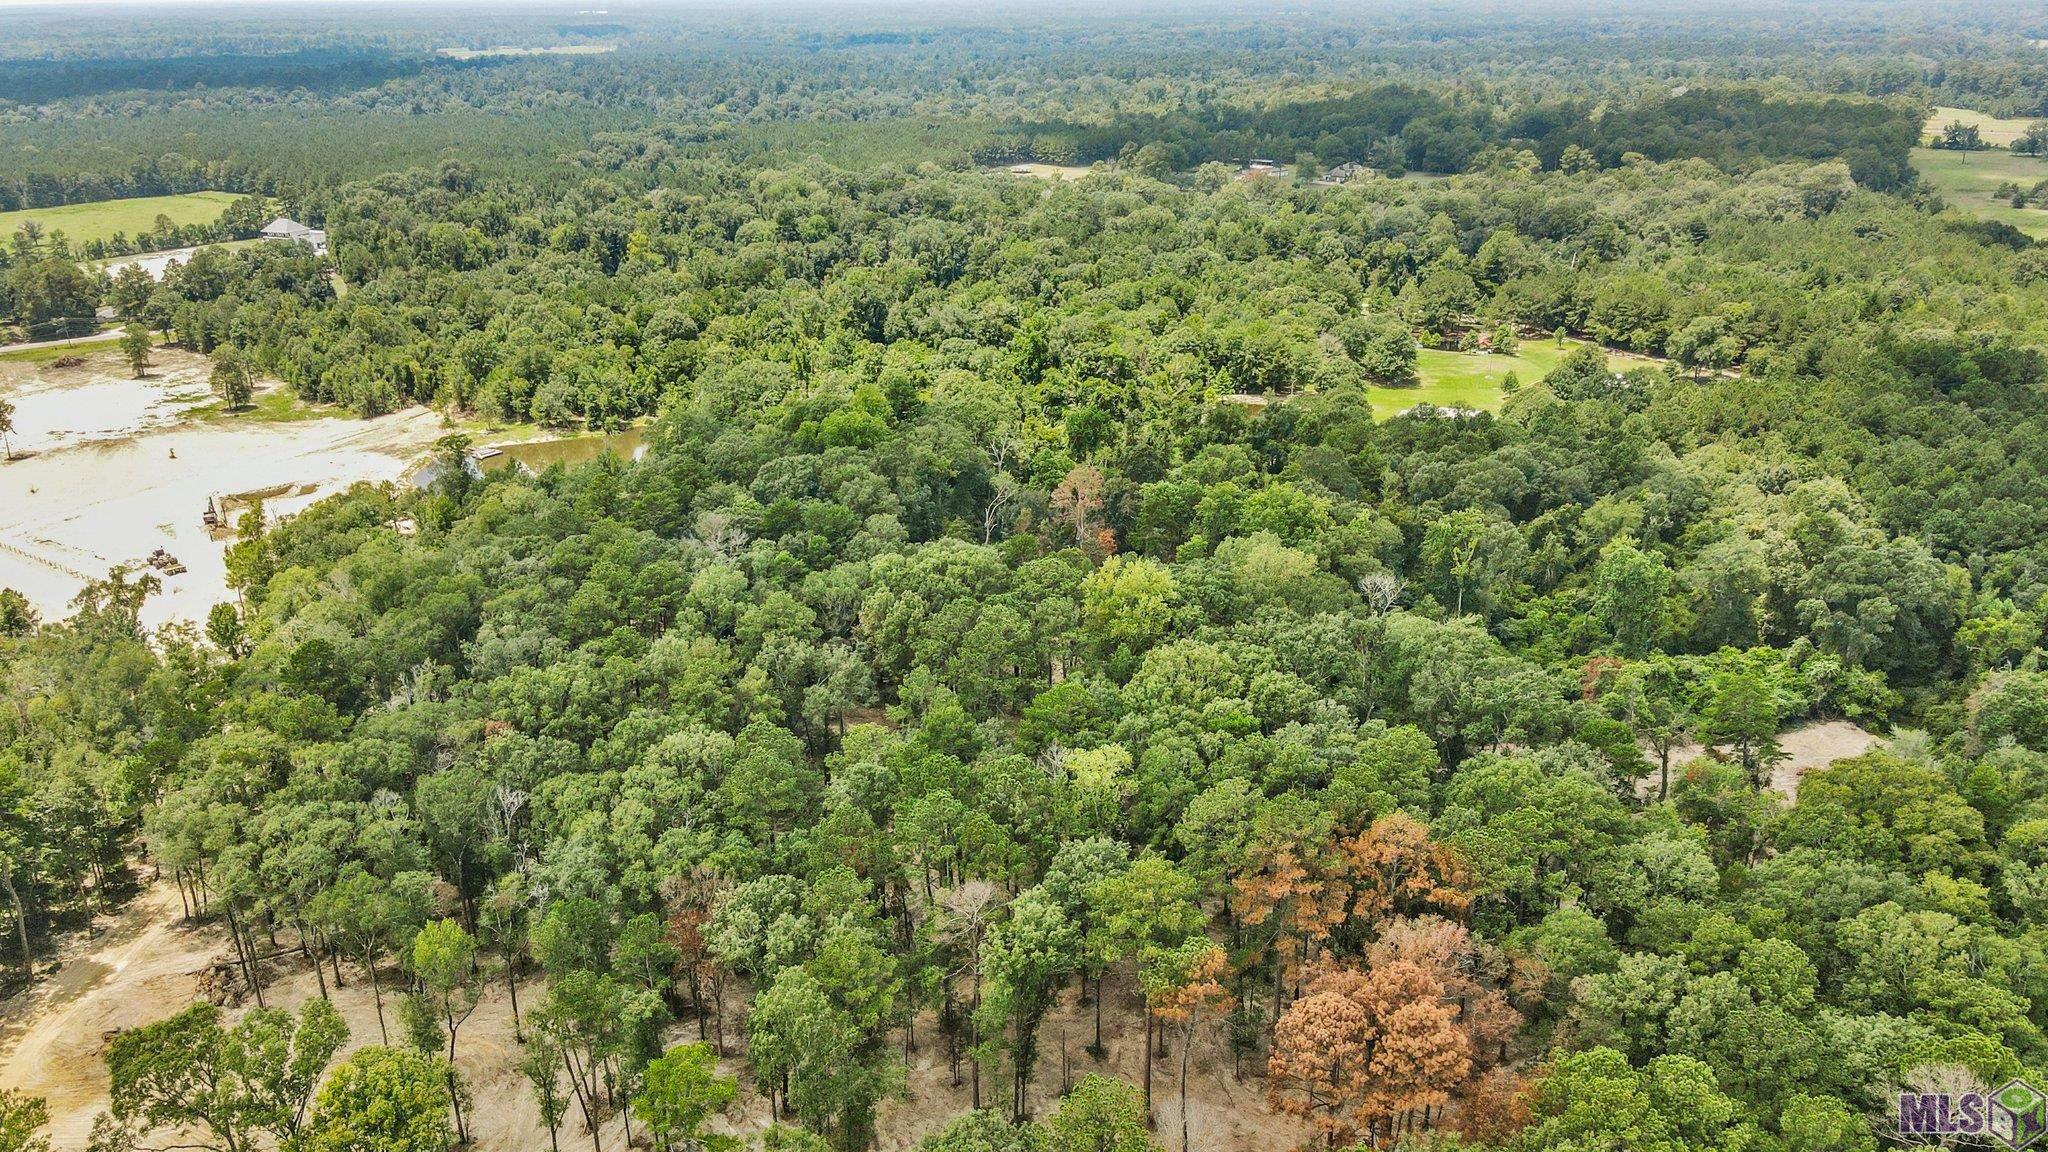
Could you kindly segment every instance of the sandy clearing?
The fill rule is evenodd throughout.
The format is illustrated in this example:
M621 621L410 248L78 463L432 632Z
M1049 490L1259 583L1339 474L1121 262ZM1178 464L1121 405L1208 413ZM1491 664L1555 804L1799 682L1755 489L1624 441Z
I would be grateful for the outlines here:
M990 169L1022 177L1031 177L1062 182L1081 180L1092 173L1092 166L1074 165L1060 165L1045 163L1020 163Z
M205 358L159 348L151 379L129 381L111 353L97 353L80 369L24 369L0 375L0 394L16 405L17 451L33 453L0 466L0 586L17 588L49 618L62 617L84 579L101 577L115 564L139 565L154 548L163 547L189 568L185 574L162 577L164 591L146 604L142 622L151 628L173 620L200 621L211 606L228 598L223 541L210 535L200 519L208 498L274 491L265 508L272 516L289 515L356 482L398 481L444 431L440 416L420 406L368 420L337 415L282 422L251 418L183 419L186 412L213 399L205 390Z
M1772 788L1789 799L1796 796L1799 780L1808 771L1826 766L1837 760L1862 755L1883 742L1884 738L1848 721L1837 720L1803 725L1780 732L1777 738L1786 758L1776 766L1772 778ZM1691 744L1673 747L1670 759L1674 780L1683 765L1706 754L1707 748ZM1640 791L1645 795L1654 797L1658 785L1655 771L1643 781Z
M51 1133L56 1149L84 1149L94 1115L105 1108L108 1083L102 1056L107 1035L114 1030L137 1027L168 1015L190 1002L211 956L226 944L219 932L179 924L179 903L174 886L164 882L145 892L114 918L111 928L61 967L56 975L0 1004L0 1084L48 1099L52 1119Z

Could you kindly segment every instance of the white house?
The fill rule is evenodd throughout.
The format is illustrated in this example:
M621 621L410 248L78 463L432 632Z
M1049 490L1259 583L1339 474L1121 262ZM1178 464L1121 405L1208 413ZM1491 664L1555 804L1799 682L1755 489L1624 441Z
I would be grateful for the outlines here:
M281 217L274 220L260 231L260 236L265 239L284 240L305 244L311 247L317 255L325 255L327 251L327 235L324 230L314 229L288 218Z

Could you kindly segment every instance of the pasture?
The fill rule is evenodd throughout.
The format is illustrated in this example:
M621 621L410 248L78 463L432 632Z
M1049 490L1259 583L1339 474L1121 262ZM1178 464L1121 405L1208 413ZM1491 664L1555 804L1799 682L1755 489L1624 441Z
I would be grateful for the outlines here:
M152 229L158 215L166 215L178 226L213 222L239 195L218 190L176 195L134 198L0 212L0 237L12 236L22 223L34 219L47 233L60 230L74 243L111 239L118 233L130 236Z
M1999 118L1987 114L1954 107L1937 106L1923 126L1923 136L1929 138L1939 137L1943 129L1954 122L1976 126L1984 142L1999 148L2007 147L2020 137L2035 118Z
M1992 199L1992 193L2000 184L2010 182L2027 190L2048 177L2048 160L2000 151L1960 152L1915 148L1911 159L1922 180L1944 196L1950 205L1980 219L2009 224L2037 240L2048 239L2048 211L2038 207L2014 208L2007 202Z

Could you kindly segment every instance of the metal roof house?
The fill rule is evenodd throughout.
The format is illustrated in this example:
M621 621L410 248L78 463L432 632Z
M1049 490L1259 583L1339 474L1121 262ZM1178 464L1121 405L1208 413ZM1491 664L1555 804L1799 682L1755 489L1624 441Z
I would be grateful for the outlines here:
M327 251L327 235L324 230L314 229L289 218L279 217L261 229L260 236L265 239L284 240L306 244L313 249L316 255L324 255Z

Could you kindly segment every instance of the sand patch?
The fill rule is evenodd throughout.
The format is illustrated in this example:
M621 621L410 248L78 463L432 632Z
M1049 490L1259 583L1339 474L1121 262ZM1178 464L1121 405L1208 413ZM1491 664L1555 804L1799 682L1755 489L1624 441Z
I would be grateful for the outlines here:
M183 574L162 576L163 590L144 607L143 623L151 628L173 620L200 621L211 606L228 599L223 542L207 531L201 518L208 501L264 492L270 516L290 515L357 482L397 481L444 431L440 417L419 406L368 420L338 415L279 421L246 415L196 420L187 414L215 400L205 385L206 360L195 355L159 348L150 379L130 380L100 352L75 369L20 367L0 378L0 395L16 405L16 451L31 454L0 465L0 586L20 590L48 619L64 616L80 586L118 564L138 565L156 548L164 548L188 568Z
M1780 732L1776 738L1786 758L1774 767L1770 787L1788 799L1795 798L1800 779L1806 772L1827 766L1838 760L1860 756L1882 743L1884 738L1848 721L1836 720L1803 725ZM1710 752L1696 743L1673 747L1670 759L1674 781L1685 764ZM1654 770L1639 786L1639 794L1654 798L1659 783Z

